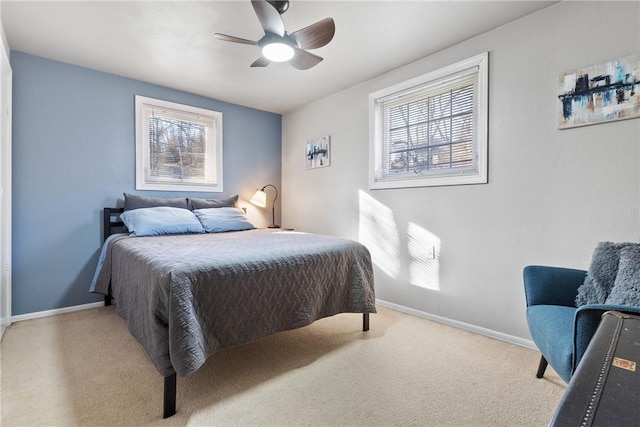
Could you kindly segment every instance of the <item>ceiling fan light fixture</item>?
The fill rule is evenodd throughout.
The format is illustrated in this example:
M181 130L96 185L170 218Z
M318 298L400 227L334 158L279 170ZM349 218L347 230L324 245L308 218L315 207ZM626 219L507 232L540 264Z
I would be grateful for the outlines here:
M293 67L299 70L307 70L319 64L324 58L307 51L309 49L315 49L323 47L333 39L335 32L335 24L333 18L326 18L292 33L288 34L284 27L284 23L281 15L287 10L289 5L289 1L263 0L251 0L251 4L261 25L265 35L260 39L255 41L219 33L214 33L217 38L226 41L250 45L257 45L261 50L262 56L253 62L249 67L266 67L272 62L288 62Z
M294 49L288 44L280 42L273 42L267 44L262 47L262 52L263 56L273 62L284 62L290 60L294 55Z

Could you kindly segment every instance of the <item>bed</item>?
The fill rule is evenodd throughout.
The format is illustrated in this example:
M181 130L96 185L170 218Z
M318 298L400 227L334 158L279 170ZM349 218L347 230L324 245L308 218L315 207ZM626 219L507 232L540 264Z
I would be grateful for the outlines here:
M159 373L164 377L164 419L176 412L176 377L192 374L216 351L262 338L274 333L306 326L319 319L341 313L363 313L363 331L369 330L369 313L376 313L373 275L370 254L362 244L346 239L284 230L262 229L213 233L179 234L140 237L121 232L123 208L103 208L103 223L105 240L90 291L105 294L105 304L115 303L117 312L125 321L130 332L142 345Z

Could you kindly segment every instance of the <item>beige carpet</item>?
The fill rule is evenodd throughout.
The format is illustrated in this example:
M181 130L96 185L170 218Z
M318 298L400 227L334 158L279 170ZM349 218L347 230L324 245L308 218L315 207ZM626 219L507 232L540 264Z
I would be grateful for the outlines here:
M163 381L112 306L15 323L7 330L1 344L1 426L69 425L109 425L326 426L546 426L566 387L550 367L545 379L534 378L539 355L531 350L384 308L371 317L371 331L361 332L361 315L344 314L321 320L308 327L275 335L264 340L216 353L198 372L186 378L178 378L177 415L165 420L161 418Z

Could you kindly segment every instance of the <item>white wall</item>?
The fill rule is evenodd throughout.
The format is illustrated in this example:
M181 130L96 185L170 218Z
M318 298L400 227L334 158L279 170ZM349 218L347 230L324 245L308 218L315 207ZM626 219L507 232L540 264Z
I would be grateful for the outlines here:
M509 335L528 339L521 269L528 264L557 265L587 269L594 246L601 240L637 241L640 234L640 120L636 119L557 131L557 76L562 72L640 52L640 2L564 2L286 114L283 118L283 226L366 241L375 258L377 297L390 302ZM384 190L368 190L368 93L484 52L490 52L489 183L485 185ZM331 135L332 155L330 167L306 171L304 159L305 140L322 135ZM433 241L440 244L439 259L416 261L414 241L418 241L417 258L424 257ZM412 270L422 275L420 280L412 280ZM411 281L433 289L411 285Z
M0 153L0 340L6 329L11 323L11 252L12 246L11 219L12 175L11 171L12 149L11 116L12 92L12 73L9 61L9 51L2 24L0 19Z

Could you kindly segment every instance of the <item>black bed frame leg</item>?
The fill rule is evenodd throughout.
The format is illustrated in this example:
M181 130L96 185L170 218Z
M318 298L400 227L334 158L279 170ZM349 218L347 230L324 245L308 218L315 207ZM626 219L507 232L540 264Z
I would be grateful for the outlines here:
M363 331L368 331L369 329L369 313L363 313Z
M164 378L164 399L163 418L167 418L173 416L176 412L176 372Z
M163 418L168 418L176 414L176 385L177 375L178 374L174 373L164 378L164 399ZM363 313L363 331L369 331L369 313Z
M105 305L106 306L110 306L112 302L111 297L111 295L107 295L104 297Z

